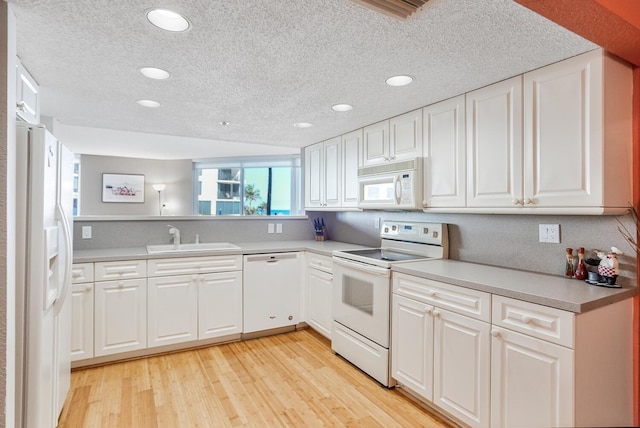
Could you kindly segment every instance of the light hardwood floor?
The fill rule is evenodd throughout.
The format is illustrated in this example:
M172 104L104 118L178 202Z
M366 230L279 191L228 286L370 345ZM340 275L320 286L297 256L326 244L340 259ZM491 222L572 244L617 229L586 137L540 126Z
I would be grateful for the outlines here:
M266 427L448 427L448 425L396 391L384 388L331 351L329 342L310 328L295 332L124 362L72 372L71 389L60 419L60 427L234 427L241 426Z

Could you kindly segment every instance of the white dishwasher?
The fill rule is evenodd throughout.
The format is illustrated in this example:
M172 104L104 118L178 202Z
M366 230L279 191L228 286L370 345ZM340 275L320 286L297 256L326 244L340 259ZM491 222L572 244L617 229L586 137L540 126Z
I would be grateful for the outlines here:
M296 325L299 321L300 256L296 251L287 253L278 253L251 255L244 255L243 278L244 289L243 298L243 332L248 333Z

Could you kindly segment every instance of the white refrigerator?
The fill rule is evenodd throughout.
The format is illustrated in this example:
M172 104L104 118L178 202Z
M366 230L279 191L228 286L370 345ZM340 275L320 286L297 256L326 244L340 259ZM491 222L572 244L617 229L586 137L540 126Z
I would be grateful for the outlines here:
M70 386L71 310L70 288L71 282L73 189L74 155L41 125L33 125L17 122L17 172L16 289L16 368L16 425L28 428L44 428L55 427Z

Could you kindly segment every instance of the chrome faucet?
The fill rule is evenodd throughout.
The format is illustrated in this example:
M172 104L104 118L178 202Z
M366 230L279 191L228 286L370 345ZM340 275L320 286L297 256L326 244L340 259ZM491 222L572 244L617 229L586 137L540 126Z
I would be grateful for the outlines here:
M178 228L172 225L168 225L166 226L170 228L169 230L169 234L173 237L173 244L176 246L180 245L180 232Z

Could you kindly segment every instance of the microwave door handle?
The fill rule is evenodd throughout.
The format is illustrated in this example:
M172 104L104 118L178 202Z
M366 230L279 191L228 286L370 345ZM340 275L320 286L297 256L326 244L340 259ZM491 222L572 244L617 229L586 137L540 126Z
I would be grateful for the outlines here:
M397 173L394 177L394 187L395 195L396 205L400 205L402 193L400 175L398 174Z

